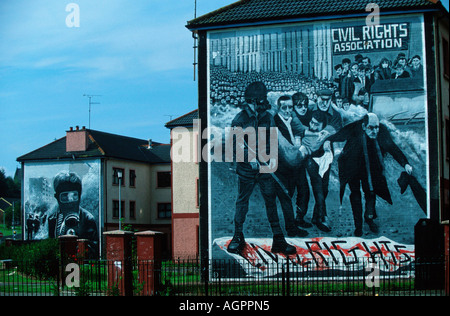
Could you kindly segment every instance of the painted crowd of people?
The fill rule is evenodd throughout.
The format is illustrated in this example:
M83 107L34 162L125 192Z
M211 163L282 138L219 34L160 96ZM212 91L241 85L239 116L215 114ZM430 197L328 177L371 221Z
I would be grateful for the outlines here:
M419 83L423 82L423 67L421 63L421 57L415 54L412 58L407 59L406 54L401 52L397 56L393 61L383 57L377 65L372 64L371 60L368 56L363 56L359 54L355 56L354 61L348 58L344 58L341 63L333 66L336 73L333 79L336 89L336 94L352 103L368 108L370 95L373 84L379 80L392 80L412 78Z
M421 58L418 54L408 59L405 53L400 52L393 61L385 57L381 58L378 64L372 63L371 58L357 54L353 61L349 58L343 58L341 62L333 67L335 72L334 77L321 79L311 76L289 72L264 72L232 73L224 67L211 67L210 102L214 111L223 110L227 107L242 107L245 103L245 89L250 83L258 81L263 82L269 92L277 93L288 92L300 92L306 95L311 103L316 103L319 97L318 91L325 89L331 89L333 102L345 110L352 106L360 105L368 109L372 85L379 80L393 80L409 78L413 78L419 83L423 82L424 71Z

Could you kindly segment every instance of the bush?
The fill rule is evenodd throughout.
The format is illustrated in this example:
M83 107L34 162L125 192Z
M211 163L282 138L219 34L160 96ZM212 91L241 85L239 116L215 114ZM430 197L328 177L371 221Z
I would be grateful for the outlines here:
M38 278L55 277L58 272L58 265L60 256L59 251L59 242L55 239L47 239L41 241L21 245L6 247L3 244L0 248L0 258L5 259L12 259L17 266L19 271L28 275Z

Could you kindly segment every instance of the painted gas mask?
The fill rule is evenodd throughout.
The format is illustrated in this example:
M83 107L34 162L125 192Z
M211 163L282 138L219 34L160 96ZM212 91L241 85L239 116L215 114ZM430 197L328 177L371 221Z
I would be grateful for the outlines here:
M256 113L262 113L271 107L267 99L267 89L263 82L253 82L246 88L245 95L245 99L247 103L251 106Z
M77 231L79 230L79 224L80 220L79 216L80 212L81 179L74 173L61 172L54 179L55 197L58 201L59 209L57 220L57 235L77 235Z
M79 222L79 195L77 191L69 191L67 192L61 192L59 195L59 207L63 217L63 221L60 230L61 228L60 235L75 235L78 228Z

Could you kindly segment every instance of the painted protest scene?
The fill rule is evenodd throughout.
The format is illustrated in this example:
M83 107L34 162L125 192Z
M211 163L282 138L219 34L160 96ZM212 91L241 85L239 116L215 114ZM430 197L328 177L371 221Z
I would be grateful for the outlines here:
M50 238L57 238L64 235L74 235L81 239L88 239L89 255L94 256L98 254L99 228L99 211L100 163L96 161L84 161L82 162L62 162L58 163L52 162L47 164L27 163L24 169L24 217L25 227L24 239L29 240L38 240Z
M403 264L414 261L414 227L420 218L428 218L427 199L427 155L424 26L422 17L381 18L378 25L367 25L364 19L293 24L208 32L209 78L208 126L214 138L223 135L224 152L214 148L208 163L209 254L212 259L234 259L252 264L263 275L268 262L289 259L294 264L320 270L332 262L343 262L349 266L358 264L356 258L380 258L385 264L385 271L394 271Z

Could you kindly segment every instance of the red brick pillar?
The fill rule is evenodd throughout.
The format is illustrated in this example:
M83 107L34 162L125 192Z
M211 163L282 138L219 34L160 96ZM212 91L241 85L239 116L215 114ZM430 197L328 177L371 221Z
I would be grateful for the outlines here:
M88 257L88 244L89 240L87 239L78 239L77 242L78 249L77 251L77 255L81 265L82 264L83 264L85 259L89 258Z
M61 260L60 264L59 279L61 283L61 286L63 286L65 278L65 271L68 264L73 263L78 264L77 257L77 236L71 235L63 235L58 237Z
M131 243L134 232L122 231L117 230L103 233L106 237L106 254L108 269L108 288L112 293L117 288L121 296L132 296L133 292L132 285L132 274L131 251Z
M163 233L152 231L136 232L137 253L139 276L138 281L142 287L141 295L147 296L156 294L160 290L161 284L161 268L162 256L161 241Z
M63 262L65 265L68 259L71 263L76 261L78 245L77 240L77 236L71 235L63 235L58 237L59 240L60 252Z

